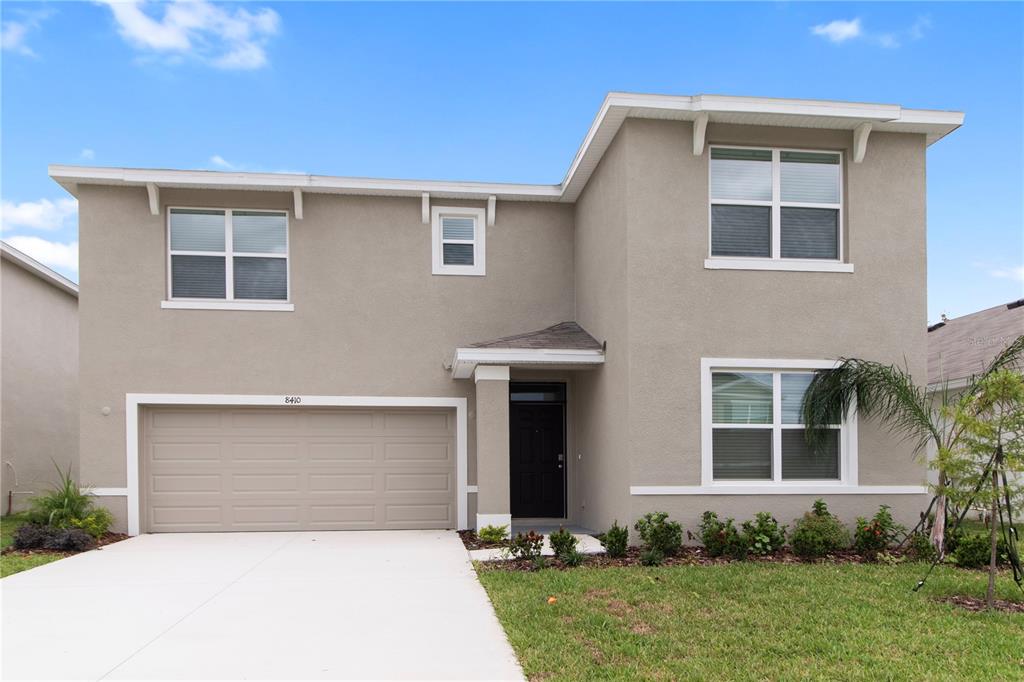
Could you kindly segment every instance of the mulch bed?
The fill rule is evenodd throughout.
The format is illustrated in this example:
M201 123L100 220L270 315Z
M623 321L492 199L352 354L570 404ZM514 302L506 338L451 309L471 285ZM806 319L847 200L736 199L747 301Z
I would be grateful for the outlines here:
M490 543L482 541L476 534L474 530L460 530L458 533L464 545L467 550L473 550L493 548L501 548L506 546L507 542L497 543Z
M31 549L22 550L16 549L12 546L9 546L0 551L0 554L9 555L21 556L25 557L37 555L57 555L64 556L79 553L65 550ZM96 543L89 551L93 549L101 549L106 546L130 538L128 534L108 532L99 538Z
M954 595L952 596L942 597L936 598L936 601L947 603L960 608L973 612L981 612L989 610L984 598L978 598L960 595ZM996 599L993 605L994 610L1007 613L1019 613L1024 614L1024 602L1018 602Z
M765 556L750 555L746 561L756 563L795 564L809 563L850 564L870 563L866 557L851 550L836 552L816 561L806 560L796 556L787 549L773 555ZM732 563L734 560L724 557L708 557L702 547L684 546L676 556L666 557L661 566L706 566ZM614 558L603 555L586 555L582 567L599 568L642 566L640 559L641 550L636 547L629 547L626 557ZM537 569L530 560L515 559L486 561L479 562L484 568L492 570L521 571L532 571ZM558 569L571 569L553 557L546 557L546 567ZM906 553L890 550L889 554L893 557L907 557Z

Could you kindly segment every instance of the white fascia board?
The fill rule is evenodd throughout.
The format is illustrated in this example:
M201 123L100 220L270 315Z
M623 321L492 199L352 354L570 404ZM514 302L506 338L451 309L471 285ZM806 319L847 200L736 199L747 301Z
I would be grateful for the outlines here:
M342 177L280 173L249 173L195 170L174 170L109 168L82 166L52 165L48 167L49 176L75 195L77 184L92 184L134 186L154 185L161 188L199 188L294 192L298 190L308 192L420 197L426 192L440 198L478 198L486 201L490 196L511 200L558 201L562 194L560 186L504 183L429 181Z
M4 260L17 265L46 282L78 298L79 288L77 284L68 279L3 241L0 241L0 253Z
M729 485L674 485L630 486L631 496L671 496L694 495L827 495L849 494L858 495L926 495L929 491L928 486L903 486L889 485L867 486L820 483L784 485L772 484Z
M487 200L491 196L504 200L574 202L625 119L647 113L680 120L692 120L699 113L707 113L712 123L718 113L737 123L763 124L765 116L832 119L823 128L852 129L859 122L872 122L876 130L924 133L930 145L963 123L963 112L905 109L898 105L832 101L727 96L719 95L675 96L613 92L606 96L560 185L378 179L297 174L110 168L50 165L49 175L71 193L76 194L78 184L141 185L152 183L157 186L199 188L290 191L297 189L313 192L393 196L421 196L426 191L439 198L463 198Z
M600 350L546 349L523 349L477 348L456 348L452 366L452 378L457 379L467 379L473 376L477 365L541 365L548 364L591 366L604 364L604 354Z

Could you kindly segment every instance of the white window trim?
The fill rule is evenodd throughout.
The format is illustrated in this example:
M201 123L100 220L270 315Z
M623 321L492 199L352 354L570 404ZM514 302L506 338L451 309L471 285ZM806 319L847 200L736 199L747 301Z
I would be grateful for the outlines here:
M486 272L486 228L485 209L479 208L432 206L431 211L432 247L432 275L452 275L485 276ZM474 219L474 261L473 265L445 265L443 261L441 218L450 216L461 217L469 217ZM454 243L470 243L462 240L445 240Z
M840 150L810 149L748 145L709 144L708 159L708 248L705 269L729 269L816 272L835 272L852 273L854 269L852 264L845 262L844 187L844 153ZM772 155L772 201L714 199L711 195L711 176L712 172L711 149L752 149L770 151ZM764 206L771 208L771 255L767 257L716 256L712 254L712 208L714 204L727 205ZM781 153L787 151L832 154L839 154L839 204L791 202L781 201ZM838 259L794 259L781 257L781 211L783 207L838 209Z
M713 480L712 415L712 372L718 370L768 372L794 372L836 368L838 362L828 360L718 358L701 358L701 488L708 489L722 488L740 494L777 489L798 492L822 493L858 487L858 427L856 409L852 406L840 427L840 478L836 480L782 480L781 475L781 429L775 429L776 424L782 428L780 410L774 410L774 405L780 401L781 381L773 381L773 480Z
M294 306L291 302L290 216L287 210L278 209L181 206L168 206L166 212L166 299L160 303L162 309L248 310L253 311L294 311ZM171 255L221 256L225 258L225 299L177 297L173 296ZM235 256L242 257L284 258L286 265L286 286L288 299L284 300L270 299L234 299L233 269ZM223 211L225 215L225 251L209 251L171 250L171 214L173 210ZM283 215L286 221L285 248L284 253L233 252L233 229L232 216L234 211Z

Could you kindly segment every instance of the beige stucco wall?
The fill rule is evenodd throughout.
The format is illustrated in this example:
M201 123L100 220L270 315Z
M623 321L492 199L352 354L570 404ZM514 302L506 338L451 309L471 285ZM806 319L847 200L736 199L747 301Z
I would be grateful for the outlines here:
M621 130L602 159L576 204L575 280L578 323L600 341L607 342L605 365L597 370L577 373L571 413L576 419L576 494L569 509L585 528L605 530L615 520L627 525L631 512L627 485L630 478L630 447L628 427L628 397L631 344L627 304L628 261L625 245L627 229L627 168L628 132Z
M7 511L8 493L13 491L14 510L22 509L27 498L56 485L58 476L54 463L65 469L70 465L74 474L78 476L78 329L77 298L7 260L0 260L0 409L0 449L3 513Z
M509 380L481 379L476 382L476 398L475 402L477 435L476 444L477 480L478 489L477 500L477 512L481 514L507 514L511 513L510 500L510 489Z
M80 187L81 352L81 462L83 477L101 486L125 487L125 394L133 392L340 395L459 396L469 398L469 484L476 484L473 381L453 381L442 365L457 345L543 327L573 318L573 207L548 203L498 202L495 225L487 229L487 277L435 276L431 275L431 226L421 222L421 200L305 194L303 221L290 220L291 312L162 310L166 284L165 210L159 217L150 215L144 188ZM291 209L291 194L161 190L161 205ZM434 205L485 205L481 202L433 201Z
M700 481L700 361L701 357L834 359L844 356L907 364L914 375L926 381L925 141L922 135L873 134L863 164L850 163L850 132L709 125L707 142L843 150L844 154L846 252L856 271L852 274L704 269L708 248L708 149L700 156L692 155L692 133L689 123L628 120L625 129L628 146L628 227L629 427L633 485L698 485ZM860 485L921 485L925 479L925 468L908 447L871 424L862 422L859 434ZM747 498L634 498L634 516L653 507L664 508L692 524L704 507L743 517L761 508L787 515L810 504L797 498ZM825 496L838 508L857 507L862 514L887 501L907 520L921 505L922 496L854 499Z

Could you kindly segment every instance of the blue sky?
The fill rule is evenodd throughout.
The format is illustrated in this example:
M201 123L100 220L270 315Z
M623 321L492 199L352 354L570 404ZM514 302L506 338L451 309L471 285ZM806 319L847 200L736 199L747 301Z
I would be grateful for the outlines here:
M189 3L2 3L1 186L4 238L77 280L76 204L46 176L47 163L310 172L340 175L551 183L559 182L607 90L683 94L703 93L854 100L966 111L965 127L930 148L928 159L929 320L963 314L1024 296L1024 6L1016 3L506 4Z

